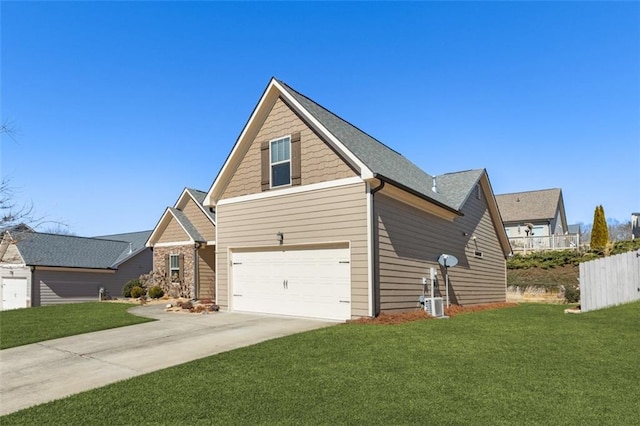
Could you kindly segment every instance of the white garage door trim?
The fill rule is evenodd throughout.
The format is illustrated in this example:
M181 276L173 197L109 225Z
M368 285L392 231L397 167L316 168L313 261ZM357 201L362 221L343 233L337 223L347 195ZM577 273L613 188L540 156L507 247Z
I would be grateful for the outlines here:
M291 248L272 250L232 252L232 270L231 309L237 311L296 316L338 320L351 319L351 277L350 248L308 248Z
M6 310L24 308L28 306L27 299L28 301L28 282L27 278L21 277L2 277L0 290L1 296L1 301L0 310Z

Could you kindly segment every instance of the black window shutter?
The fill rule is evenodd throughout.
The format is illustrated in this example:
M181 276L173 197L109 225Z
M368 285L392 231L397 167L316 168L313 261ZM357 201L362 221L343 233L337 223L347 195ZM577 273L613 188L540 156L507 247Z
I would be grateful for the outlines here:
M296 132L291 135L291 173L292 185L301 185L301 132Z
M270 172L269 145L269 141L261 142L261 187L262 191L269 190L270 184Z

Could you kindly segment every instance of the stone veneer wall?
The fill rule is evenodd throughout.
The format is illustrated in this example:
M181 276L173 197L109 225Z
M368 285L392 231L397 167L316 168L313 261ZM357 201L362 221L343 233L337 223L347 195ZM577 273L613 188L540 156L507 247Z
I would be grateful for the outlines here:
M194 245L186 245L184 246L156 247L153 248L153 270L162 272L168 275L168 272L166 262L166 256L170 254L183 255L183 265L184 269L183 274L184 281L189 290L188 298L195 298L195 292L194 261Z

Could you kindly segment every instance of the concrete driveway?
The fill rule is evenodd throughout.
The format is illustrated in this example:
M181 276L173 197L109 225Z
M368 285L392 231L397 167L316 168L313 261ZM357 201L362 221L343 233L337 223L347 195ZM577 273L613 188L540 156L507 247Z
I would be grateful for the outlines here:
M205 314L165 313L162 305L132 307L130 312L141 316L159 319L158 321L62 338L0 351L0 416L5 414L129 378L223 352L283 336L329 326L337 323L309 319L224 312Z

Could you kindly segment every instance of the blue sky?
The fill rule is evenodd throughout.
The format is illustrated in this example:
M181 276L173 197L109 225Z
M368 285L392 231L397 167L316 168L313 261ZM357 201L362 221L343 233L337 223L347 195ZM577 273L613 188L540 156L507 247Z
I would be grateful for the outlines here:
M595 206L602 203L607 217L628 222L631 212L640 211L640 2L307 2L1 2L0 7L1 81L1 117L17 127L16 142L2 135L0 164L2 177L10 177L18 202L32 202L38 215L65 222L71 231L86 236L152 229L168 204L172 206L185 186L208 190L272 75L394 148L430 174L486 167L496 194L558 187L562 189L569 223L591 223Z

